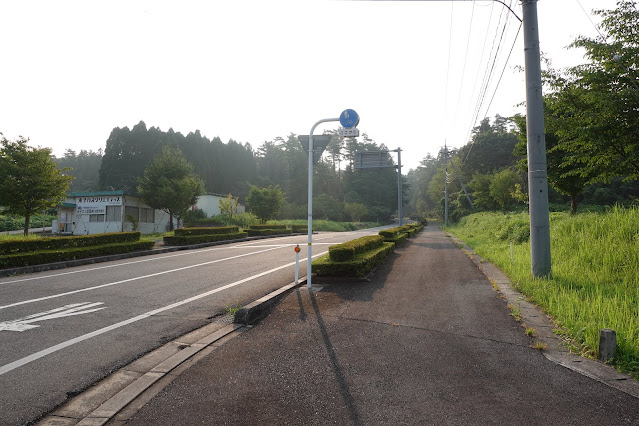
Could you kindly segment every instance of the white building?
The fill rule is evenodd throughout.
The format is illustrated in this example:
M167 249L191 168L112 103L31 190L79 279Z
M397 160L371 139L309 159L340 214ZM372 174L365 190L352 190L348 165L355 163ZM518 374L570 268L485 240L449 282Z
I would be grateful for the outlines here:
M57 220L53 222L52 227L53 233L61 233L75 235L81 235L131 231L135 229L145 234L160 232L166 232L169 228L169 215L165 211L149 208L138 196L127 194L121 191L105 191L70 193L62 204L58 206ZM199 197L197 203L193 208L200 208L210 217L220 214L219 201L224 196L213 194L206 194ZM239 206L238 212L244 212L244 206ZM174 227L177 227L177 222L174 217Z
M219 200L228 197L225 195L212 193L208 193L199 197L196 205L192 207L193 210L197 209L201 209L206 213L207 217L211 217L216 216L221 214L219 206ZM237 213L245 213L245 206L242 205L238 205Z

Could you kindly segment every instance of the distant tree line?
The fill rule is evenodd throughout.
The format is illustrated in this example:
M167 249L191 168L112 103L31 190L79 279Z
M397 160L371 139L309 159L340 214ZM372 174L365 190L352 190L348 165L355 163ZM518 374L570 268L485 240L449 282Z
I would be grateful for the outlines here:
M285 196L278 218L302 219L307 217L308 154L304 151L295 134L266 141L255 150L249 143L242 144L232 140L225 144L218 138L208 139L196 131L185 136L170 129L166 132L154 127L148 128L143 121L131 128L114 128L107 140L104 152L82 151L78 154L70 150L66 151L64 157L55 159L59 166L71 168L67 173L74 175L71 191L112 190L138 191L140 178L144 177L144 170L165 147L178 149L204 183L204 191L221 194L230 194L246 204L251 188L279 187ZM388 221L397 210L397 173L391 158L388 168L363 171L356 171L354 166L355 152L367 150L373 151L388 150L385 145L376 143L365 134L360 140L339 138L333 130L331 141L322 159L314 167L314 217L318 219L370 221ZM407 195L408 184L403 187Z

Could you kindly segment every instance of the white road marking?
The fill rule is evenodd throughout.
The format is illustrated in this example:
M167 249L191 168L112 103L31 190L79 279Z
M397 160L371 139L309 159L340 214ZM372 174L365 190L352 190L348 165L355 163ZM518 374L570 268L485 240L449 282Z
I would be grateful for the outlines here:
M155 273L104 284L52 295L34 299L22 301L7 305L0 306L0 310L12 307L36 302L65 296L112 286L148 278L198 267L233 259L244 257L268 251L275 250L275 248L270 248L256 252L247 253L222 259L215 260L165 271Z
M58 344L25 357L0 367L0 376L36 360L73 345L108 332L172 309L206 297L252 280L295 264L295 262L292 262L235 282L183 300L142 314L137 316L94 331ZM324 252L319 254L312 256L314 258L328 253Z
M0 331L9 331L20 332L39 327L39 325L35 325L31 323L66 317L80 315L95 312L106 308L105 307L95 308L95 307L103 304L103 302L98 302L94 303L88 302L82 303L70 304L63 307L31 315L15 320L3 322L0 322Z
M160 256L133 261L107 265L59 273L42 276L24 278L13 280L0 282L0 286L8 284L45 279L48 278L69 275L116 267L160 260L192 254L194 252L188 249L187 251L164 256ZM247 242L247 243L232 245L226 245L223 247L216 247L201 249L197 249L197 253L234 248L257 247L263 247L253 242ZM322 237L316 237L316 240L321 240L335 237L333 235L326 235ZM340 233L340 235L349 235L355 233L362 233L362 231L352 231L345 233ZM284 244L281 246L295 245L295 243L290 244ZM297 238L301 236L293 236Z

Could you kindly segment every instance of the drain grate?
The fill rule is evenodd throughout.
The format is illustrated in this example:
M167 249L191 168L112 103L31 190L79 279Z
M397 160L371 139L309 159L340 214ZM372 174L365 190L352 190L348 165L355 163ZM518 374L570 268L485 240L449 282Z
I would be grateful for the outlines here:
M222 315L215 318L213 322L217 323L232 324L234 321L234 316L233 312L228 314Z

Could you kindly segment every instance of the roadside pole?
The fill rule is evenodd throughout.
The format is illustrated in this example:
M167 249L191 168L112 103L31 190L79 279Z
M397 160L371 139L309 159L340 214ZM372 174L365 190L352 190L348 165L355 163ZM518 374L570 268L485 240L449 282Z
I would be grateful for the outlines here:
M399 226L403 225L403 192L402 188L401 157L401 148L397 148L396 151L398 154L398 208L399 222Z
M309 138L309 147L308 170L308 231L307 242L308 246L307 269L307 288L311 289L312 283L311 285L312 241L312 209L313 187L313 133L316 127L320 124L326 122L339 121L339 118L329 118L320 120L314 124L310 131Z
M550 277L551 272L550 232L549 221L548 190L543 102L541 76L539 36L538 31L537 0L522 0L525 60L527 141L530 229L531 255L531 272L534 277Z
M347 131L348 136L357 136L354 131L351 135L348 131L355 128L359 122L359 116L354 110L348 109L342 112L339 118L330 118L319 120L312 127L308 139L308 223L308 233L307 242L308 246L307 267L307 288L311 290L312 284L311 280L312 258L312 210L313 188L313 171L314 155L313 134L316 127L321 123L339 121Z

